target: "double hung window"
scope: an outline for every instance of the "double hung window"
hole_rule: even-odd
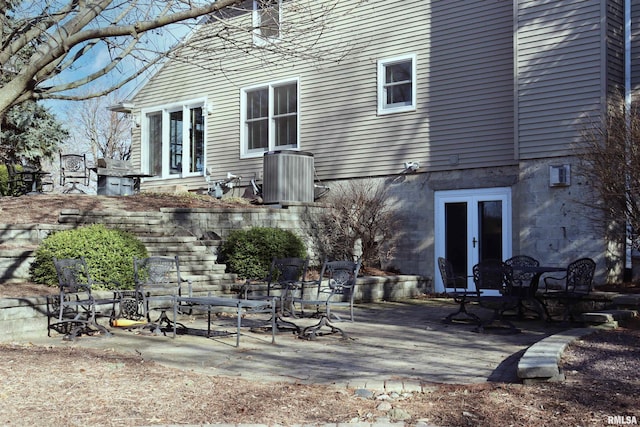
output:
[[[241,149],[243,157],[248,157],[261,155],[265,152],[280,149],[299,149],[298,138],[299,129],[298,122],[298,81],[287,81],[243,89],[241,93]]]
[[[260,45],[276,41],[280,38],[281,24],[281,0],[253,0],[253,16],[254,38],[254,43]]]
[[[386,59],[378,61],[378,114],[384,114],[416,110],[416,55],[406,55],[398,57]]]
[[[204,103],[197,103],[193,104],[178,105],[146,112],[143,133],[146,137],[142,152],[144,171],[157,177],[182,176],[197,174],[202,174],[204,166],[204,144],[205,140],[203,107]]]

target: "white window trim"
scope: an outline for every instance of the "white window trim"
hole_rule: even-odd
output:
[[[398,113],[412,111],[416,110],[417,102],[416,98],[417,92],[417,54],[408,54],[405,55],[382,59],[378,60],[377,64],[378,74],[377,84],[378,106],[377,110],[378,115],[382,115]],[[408,61],[406,60],[411,60],[412,66],[412,101],[410,105],[406,105],[395,107],[386,107],[385,101],[386,97],[384,96],[385,72],[386,66],[396,63]]]
[[[276,43],[280,41],[283,14],[282,7],[282,1],[278,0],[278,25],[279,25],[277,37],[264,37],[261,33],[261,27],[260,13],[257,0],[252,0],[253,5],[252,18],[252,24],[254,28],[253,33],[253,41],[256,46],[265,46],[271,44]]]
[[[206,98],[198,98],[184,101],[141,109],[140,114],[142,126],[141,135],[141,170],[146,173],[149,173],[149,147],[148,143],[149,131],[147,116],[152,113],[161,112],[163,116],[162,125],[162,175],[146,179],[151,180],[198,176],[204,175],[206,170],[207,125],[208,107],[208,103]],[[169,174],[170,149],[169,138],[169,113],[177,111],[183,110],[183,120],[190,117],[189,113],[190,109],[202,107],[204,126],[204,131],[203,138],[204,142],[203,163],[202,172],[188,172],[187,163],[183,162],[183,172],[176,174]],[[189,144],[183,144],[183,157],[191,156]],[[183,126],[183,141],[187,141],[189,131],[188,126]]]
[[[262,157],[265,152],[277,150],[300,150],[300,116],[301,103],[300,100],[300,82],[299,78],[285,79],[272,82],[254,85],[240,89],[240,159]],[[273,89],[275,87],[296,82],[297,93],[296,91],[297,101],[297,123],[296,130],[298,143],[295,147],[290,145],[274,147],[275,132],[273,122],[274,111],[273,104]],[[245,128],[247,100],[245,95],[248,91],[268,87],[269,91],[269,135],[268,148],[264,150],[256,150],[248,151]]]

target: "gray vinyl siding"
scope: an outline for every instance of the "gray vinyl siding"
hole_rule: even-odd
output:
[[[640,0],[631,0],[631,88],[634,93],[634,96],[636,100],[638,99],[640,90]]]
[[[264,67],[254,58],[234,58],[221,65],[226,69],[224,74],[206,71],[192,65],[170,62],[148,82],[135,99],[137,107],[168,104],[204,96],[214,105],[213,113],[207,116],[207,165],[215,178],[230,172],[249,178],[260,174],[262,159],[240,159],[239,97],[241,87],[288,78],[298,78],[300,86],[299,118],[300,122],[300,149],[314,153],[315,165],[320,179],[336,179],[401,173],[404,161],[418,161],[423,168],[431,170],[499,165],[513,163],[512,8],[511,2],[461,1],[414,2],[409,14],[405,2],[376,0],[354,7],[352,2],[341,2],[337,17],[320,43],[326,46],[350,40],[350,53],[339,62],[324,62],[318,70],[314,63],[298,59],[282,67]],[[417,111],[386,115],[377,115],[377,60],[413,53],[417,56]],[[449,161],[453,154],[459,155],[459,164],[451,165]],[[227,71],[238,67],[239,61],[243,65],[238,72]]]
[[[602,100],[602,87],[605,83],[602,63],[604,32],[601,24],[604,10],[600,1],[573,0],[569,1],[520,1],[517,13],[517,60],[516,64],[517,86],[517,113],[518,117],[516,135],[519,158],[527,159],[570,154],[572,143],[578,140],[582,124],[581,119],[583,115],[599,111]]]
[[[143,88],[134,100],[138,109],[204,97],[214,110],[207,117],[206,163],[214,178],[222,178],[229,172],[248,178],[261,176],[262,158],[240,158],[240,91],[244,87],[287,79],[299,79],[300,150],[313,153],[318,176],[321,180],[401,174],[404,161],[419,161],[422,169],[431,171],[511,165],[518,160],[566,154],[578,134],[579,119],[584,112],[599,111],[603,96],[603,84],[619,81],[620,65],[614,61],[607,70],[603,64],[606,53],[618,61],[619,45],[616,28],[621,0],[612,0],[610,5],[597,0],[527,1],[446,0],[412,2],[410,9],[403,0],[372,0],[360,3],[341,1],[317,45],[319,49],[337,46],[324,61],[297,57],[284,60],[267,57],[268,66],[258,56],[229,52],[214,61],[202,62],[211,69],[173,61],[165,65]],[[417,110],[387,115],[377,115],[377,60],[413,53],[417,59]],[[178,182],[191,185],[199,181],[192,178]],[[134,148],[133,159],[139,158],[139,149]],[[235,19],[251,20],[247,13]],[[604,14],[609,27],[603,28]]]
[[[430,90],[428,96],[428,107],[431,125],[430,130],[432,155],[429,167],[443,169],[504,165],[513,161],[513,80],[512,2],[464,2],[455,2],[455,7],[449,2],[432,2],[432,35],[429,55],[431,64],[429,72]],[[452,156],[457,156],[458,164],[449,161]]]

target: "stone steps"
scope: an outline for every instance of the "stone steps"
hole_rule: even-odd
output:
[[[233,282],[236,276],[225,273],[225,265],[217,264],[217,246],[221,244],[219,240],[200,240],[189,231],[174,224],[169,217],[161,212],[131,212],[115,209],[108,209],[97,212],[82,212],[76,209],[67,209],[62,211],[59,217],[59,224],[50,225],[32,224],[0,225],[0,280],[7,281],[18,277],[24,280],[29,277],[29,266],[33,260],[33,252],[42,240],[52,232],[75,228],[79,226],[99,223],[109,227],[123,229],[135,235],[143,242],[150,256],[179,256],[182,275],[201,287],[209,283],[215,286],[219,286],[226,281]]]
[[[587,324],[612,328],[617,328],[620,324],[632,319],[638,317],[638,311],[627,309],[613,309],[609,310],[604,310],[596,312],[588,312],[580,314],[581,320]]]

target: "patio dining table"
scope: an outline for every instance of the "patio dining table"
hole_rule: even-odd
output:
[[[38,189],[38,184],[42,178],[46,176],[51,175],[51,172],[40,170],[36,170],[26,169],[21,171],[16,171],[16,173],[22,176],[23,182],[27,183],[31,183],[31,188],[26,194],[30,195],[42,193]]]
[[[514,286],[513,291],[520,299],[519,304],[518,315],[521,317],[525,308],[523,304],[526,300],[534,301],[546,312],[544,301],[536,295],[539,287],[539,281],[543,274],[557,272],[566,272],[566,267],[546,266],[513,266],[513,269],[525,273],[534,273],[529,284],[524,284],[521,286]],[[542,313],[538,313],[541,317],[542,317]]]

